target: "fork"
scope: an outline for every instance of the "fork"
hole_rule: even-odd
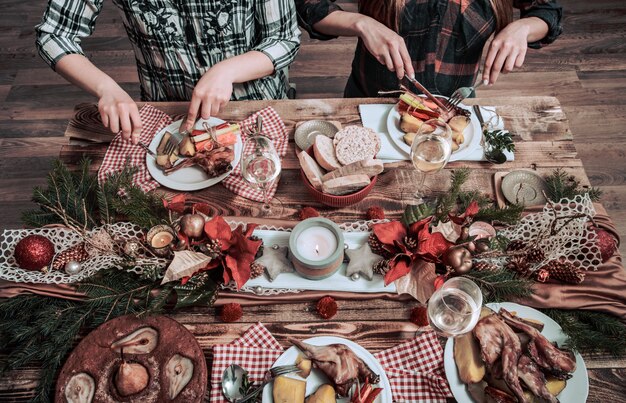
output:
[[[301,370],[295,365],[284,365],[270,368],[269,372],[269,376],[266,376],[266,378],[260,385],[250,392],[245,395],[240,399],[236,400],[236,403],[244,403],[257,396],[260,391],[262,391],[265,386],[266,385],[274,380],[276,377],[290,373],[295,372]]]
[[[181,124],[176,132],[171,132],[170,137],[167,142],[164,148],[164,153],[169,156],[173,153],[176,148],[181,144],[183,140],[189,136],[191,131],[194,129],[195,125],[200,118],[199,114],[193,125],[189,128],[182,131],[179,129],[187,122],[187,117],[183,118]]]
[[[457,106],[462,101],[468,97],[479,87],[484,84],[484,81],[480,81],[473,86],[467,87],[463,87],[459,88],[453,92],[452,96],[445,102],[446,109],[451,110]]]

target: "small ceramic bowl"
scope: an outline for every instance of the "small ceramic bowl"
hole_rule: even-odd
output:
[[[315,200],[327,206],[337,208],[346,207],[361,201],[370,193],[377,181],[377,176],[372,177],[369,184],[361,189],[353,193],[345,195],[334,195],[328,194],[316,189],[309,181],[302,169],[300,170],[302,181],[309,192]],[[308,154],[314,158],[313,148],[311,146],[307,151]]]

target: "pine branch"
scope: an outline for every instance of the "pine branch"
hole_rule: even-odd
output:
[[[520,221],[523,210],[523,206],[521,205],[512,204],[502,208],[495,206],[490,206],[482,208],[474,218],[476,220],[481,221],[502,223],[509,224],[514,224]]]
[[[497,302],[508,301],[514,298],[522,298],[529,297],[533,292],[532,288],[533,284],[531,280],[520,278],[514,273],[505,269],[501,269],[496,271],[473,271],[463,276],[477,283],[482,291],[486,302]]]
[[[571,199],[579,195],[589,194],[592,201],[596,202],[600,200],[602,192],[599,188],[592,187],[589,189],[585,189],[580,186],[580,181],[560,168],[557,168],[551,175],[546,178],[547,188],[547,194],[549,199],[557,202],[564,198]]]
[[[614,316],[604,313],[579,310],[568,310],[546,309],[542,311],[556,321],[563,329],[564,333],[568,336],[568,340],[565,346],[576,351],[593,352],[602,352],[611,354],[617,357],[626,354],[626,325]]]
[[[468,179],[471,171],[467,168],[462,168],[451,171],[451,184],[447,193],[437,199],[436,204],[436,218],[441,221],[444,221],[448,219],[448,214],[454,210],[462,186]]]

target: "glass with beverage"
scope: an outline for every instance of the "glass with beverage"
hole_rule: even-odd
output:
[[[482,304],[482,293],[479,287],[475,283],[468,279],[463,277],[455,277],[443,283],[445,284],[433,294],[428,303],[428,317],[431,327],[439,334],[445,337],[453,337],[461,335],[472,330],[478,321],[480,315]]]
[[[247,138],[242,157],[241,158],[241,170],[243,179],[253,187],[260,189],[263,193],[264,201],[262,211],[263,216],[277,213],[268,199],[268,187],[278,178],[281,171],[281,163],[277,152],[271,140],[264,136],[258,135]]]
[[[451,139],[452,131],[448,124],[438,119],[431,119],[423,123],[418,130],[411,147],[410,157],[413,165],[421,174],[415,194],[415,198],[422,199],[424,195],[424,188],[425,178],[427,174],[436,173],[445,167],[451,155]]]

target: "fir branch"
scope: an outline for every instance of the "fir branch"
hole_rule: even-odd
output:
[[[441,221],[446,221],[450,212],[454,210],[462,185],[468,180],[471,171],[467,168],[462,168],[451,171],[451,184],[447,193],[437,198],[435,212],[436,210],[436,218]]]
[[[580,181],[560,168],[557,168],[551,175],[546,178],[547,188],[547,195],[549,199],[557,202],[564,198],[571,199],[579,195],[588,194],[592,201],[597,202],[601,198],[602,192],[599,188],[592,187],[589,189],[585,189],[580,186]]]
[[[475,220],[482,221],[499,223],[512,224],[519,222],[524,208],[522,205],[512,204],[502,208],[495,206],[490,206],[482,208],[481,209],[474,218]]]
[[[622,323],[619,319],[611,315],[605,313],[579,310],[569,310],[545,309],[541,311],[556,321],[563,329],[564,333],[568,336],[568,340],[565,346],[576,351],[604,353],[608,353],[617,357],[626,354],[626,324]]]
[[[509,301],[514,298],[523,298],[528,297],[533,294],[533,281],[521,278],[512,272],[504,269],[500,269],[496,271],[473,271],[463,276],[475,282],[481,289],[485,298],[484,302],[498,302]]]

